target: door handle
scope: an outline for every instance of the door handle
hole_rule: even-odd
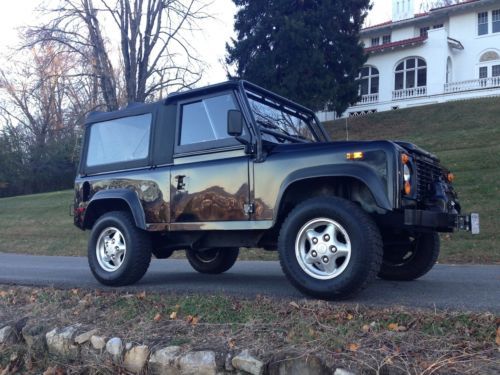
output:
[[[186,184],[185,185],[184,178],[187,176],[183,175],[178,175],[174,177],[177,182],[177,190],[182,190],[184,189]]]

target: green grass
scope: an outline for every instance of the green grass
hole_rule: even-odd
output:
[[[452,169],[456,176],[456,186],[464,211],[481,213],[481,233],[478,237],[463,233],[442,236],[443,249],[440,262],[499,263],[500,259],[498,229],[500,225],[500,192],[500,98],[456,102],[381,113],[363,117],[338,120],[326,125],[335,140],[346,139],[346,120],[350,140],[367,139],[395,139],[411,141],[437,154],[445,165]],[[72,225],[72,219],[69,215],[69,206],[73,198],[73,190],[0,199],[0,252],[9,252],[54,255],[86,255],[87,233],[81,231]],[[241,251],[240,259],[276,259],[276,254],[255,249]]]
[[[415,108],[379,113],[362,117],[343,119],[328,123],[326,127],[335,140],[346,140],[347,128],[349,140],[392,139],[410,141],[438,155],[444,165],[450,168],[456,176],[455,186],[465,212],[479,212],[481,216],[481,235],[475,236],[465,233],[459,233],[442,236],[442,249],[441,262],[455,262],[496,263],[500,262],[499,242],[500,214],[500,98],[490,98],[426,106]]]
[[[73,199],[73,190],[64,191],[33,195],[5,198],[0,199],[0,252],[23,253],[45,255],[82,255],[86,253],[87,234],[73,226],[72,219],[69,215],[71,203]]]

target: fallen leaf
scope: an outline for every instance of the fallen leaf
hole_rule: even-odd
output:
[[[186,320],[187,323],[191,323],[193,319],[193,316],[189,315],[188,315],[185,320]]]
[[[159,313],[158,313],[154,316],[153,320],[156,322],[158,322],[162,319],[162,315]]]
[[[147,298],[146,297],[146,291],[144,291],[142,292],[137,294],[137,298],[142,300],[143,299]]]
[[[391,323],[388,325],[388,329],[392,331],[397,331],[399,326],[397,323]]]
[[[366,324],[362,326],[362,331],[366,333],[368,333],[371,329],[370,325]]]
[[[174,311],[170,314],[170,319],[174,320],[177,319],[177,313],[178,312]]]
[[[349,314],[348,312],[347,317],[348,320],[352,320],[354,317],[350,312]]]
[[[290,306],[296,308],[296,309],[300,309],[300,307],[297,303],[292,301],[292,302],[289,303]]]
[[[195,316],[191,322],[191,323],[193,326],[198,324],[200,318],[197,316]]]
[[[75,288],[71,290],[72,294],[74,295],[78,295],[79,289],[77,288]]]
[[[500,326],[498,326],[496,330],[496,344],[500,346]]]
[[[0,298],[4,298],[8,296],[8,292],[4,291],[0,291]]]
[[[236,343],[234,339],[229,339],[228,344],[228,345],[230,349],[234,349],[236,345]]]
[[[359,344],[354,343],[350,343],[348,346],[348,350],[350,351],[354,351],[354,352],[358,350],[359,348]]]

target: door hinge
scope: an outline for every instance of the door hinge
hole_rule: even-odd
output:
[[[253,203],[246,203],[248,204],[244,204],[244,211],[246,215],[249,215],[255,213],[255,204]]]

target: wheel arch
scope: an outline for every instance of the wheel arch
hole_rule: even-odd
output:
[[[83,225],[84,229],[91,229],[99,217],[103,215],[104,213],[112,211],[128,211],[133,217],[135,225],[139,228],[145,230],[146,228],[146,223],[144,211],[140,201],[136,193],[127,189],[111,189],[98,191],[91,199],[85,211],[85,215]]]
[[[297,203],[296,199],[305,196],[308,198],[324,195],[330,195],[337,196],[349,199],[365,205],[365,210],[369,211],[371,210],[380,212],[392,210],[392,206],[388,198],[387,187],[383,185],[379,176],[370,168],[366,166],[348,164],[350,165],[323,166],[298,170],[290,174],[283,182],[279,191],[274,219],[274,225],[283,220],[289,210],[287,206],[291,203]],[[357,194],[356,199],[350,199],[353,192]],[[370,210],[366,210],[369,205]]]

